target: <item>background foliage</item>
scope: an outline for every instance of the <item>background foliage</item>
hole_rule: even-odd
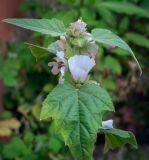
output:
[[[92,78],[96,79],[104,87],[109,91],[115,103],[117,112],[115,115],[109,115],[109,117],[113,117],[115,121],[115,126],[132,131],[136,134],[137,140],[141,148],[136,151],[131,150],[127,147],[123,148],[116,152],[111,152],[103,156],[103,148],[104,137],[97,140],[96,147],[94,154],[95,158],[99,159],[99,157],[118,159],[122,156],[123,159],[133,160],[137,158],[141,155],[141,160],[148,160],[148,150],[149,123],[148,119],[149,113],[148,105],[149,93],[149,76],[148,68],[149,54],[148,56],[149,40],[148,38],[149,34],[149,0],[106,0],[46,0],[41,1],[37,0],[24,0],[20,6],[20,10],[25,13],[31,18],[51,18],[55,17],[64,21],[66,25],[80,17],[88,23],[89,30],[96,27],[109,29],[121,36],[124,40],[130,44],[142,66],[143,71],[143,75],[139,77],[137,66],[127,52],[117,48],[112,48],[112,46],[100,47],[98,56],[99,60],[98,65],[92,74]],[[42,122],[39,121],[39,115],[41,107],[41,103],[46,94],[52,90],[57,83],[58,78],[51,75],[47,65],[48,59],[36,61],[32,56],[23,39],[15,42],[10,41],[7,45],[8,53],[0,55],[0,77],[3,81],[6,87],[5,96],[3,100],[4,107],[4,111],[0,113],[0,159],[10,159],[33,160],[37,159],[66,160],[71,160],[72,158],[67,147],[65,147],[61,137],[56,133],[54,128],[50,119]],[[40,44],[47,47],[54,38],[48,37],[44,37],[37,33],[26,32],[27,36],[26,41],[36,44]]]

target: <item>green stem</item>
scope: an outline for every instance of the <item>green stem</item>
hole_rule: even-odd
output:
[[[79,9],[79,19],[81,15],[81,9],[83,8],[84,4],[84,0],[80,0]]]

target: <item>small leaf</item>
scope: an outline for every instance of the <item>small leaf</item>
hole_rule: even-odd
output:
[[[10,159],[14,159],[19,156],[24,156],[30,153],[29,152],[29,151],[27,147],[22,140],[16,137],[12,139],[11,142],[10,141],[7,145],[6,143],[5,145],[2,152],[4,157]]]
[[[121,56],[128,56],[130,53],[127,51],[120,48],[115,48],[111,50],[110,51],[110,52],[116,55]]]
[[[32,115],[37,119],[35,120],[39,120],[40,113],[40,109],[41,110],[39,105],[33,105],[31,109],[32,111]]]
[[[116,46],[128,51],[129,52],[130,52],[132,56],[138,65],[138,66],[140,70],[140,74],[142,74],[142,70],[139,63],[132,50],[127,44],[126,42],[125,42],[119,37],[109,30],[105,29],[100,29],[96,28],[98,29],[93,29],[92,32],[91,32],[94,39],[96,41],[100,43],[104,43],[103,44]]]
[[[103,79],[103,87],[107,89],[108,90],[115,90],[116,89],[116,85],[114,81],[111,77],[107,77]]]
[[[30,30],[39,32],[41,33],[50,35],[54,37],[62,35],[64,35],[65,29],[63,22],[57,19],[15,19],[7,18],[9,19],[4,19],[3,21],[20,27],[25,28]]]
[[[64,83],[57,86],[47,97],[43,103],[41,114],[41,119],[43,119],[51,117],[55,122],[56,127],[63,137],[66,145],[68,145],[74,156],[79,160],[91,160],[94,145],[99,127],[101,126],[102,118],[103,114],[108,111],[115,111],[111,100],[108,94],[104,89],[97,85],[92,83],[88,83],[83,85],[78,88],[76,88],[68,83]]]
[[[113,129],[103,129],[102,127],[101,131],[103,131],[105,135],[105,145],[104,150],[106,153],[109,149],[113,149],[119,147],[123,145],[128,144],[132,145],[133,147],[137,149],[138,147],[135,137],[133,133],[128,131],[124,131],[119,129],[111,128]]]
[[[52,152],[57,153],[61,150],[59,149],[62,149],[63,146],[61,141],[55,136],[52,136],[52,138],[51,136],[48,144],[48,147]]]
[[[120,62],[115,58],[111,56],[107,56],[105,60],[105,65],[107,65],[110,70],[114,73],[121,74],[122,70],[122,68]]]
[[[146,10],[140,7],[138,7],[138,6],[131,3],[125,2],[116,2],[110,1],[112,2],[107,1],[109,2],[102,2],[100,3],[100,7],[103,7],[115,12],[119,13],[123,13],[131,15],[136,15],[142,17],[149,18],[149,12]]]
[[[34,44],[26,43],[29,47],[33,56],[37,59],[42,58],[46,56],[50,53],[48,49],[46,48],[35,45]]]
[[[97,6],[97,8],[103,20],[108,23],[108,24],[114,28],[115,28],[116,24],[115,18],[113,13],[112,13],[107,9],[103,7]]]
[[[144,36],[140,34],[134,33],[126,33],[125,37],[126,37],[127,40],[132,42],[137,45],[140,46],[144,47],[149,48],[149,39],[148,39]]]

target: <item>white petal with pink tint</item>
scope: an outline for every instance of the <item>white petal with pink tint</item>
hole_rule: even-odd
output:
[[[64,51],[58,51],[56,55],[63,63],[64,60]]]
[[[53,75],[57,75],[58,74],[60,70],[59,71],[59,66],[57,62],[49,62],[48,65],[50,67],[52,67],[51,71]]]
[[[70,71],[74,80],[76,81],[80,81],[82,82],[86,80],[89,72],[95,64],[95,60],[94,59],[89,57],[90,56],[82,55],[76,55],[74,56],[70,58],[69,57],[68,63]]]

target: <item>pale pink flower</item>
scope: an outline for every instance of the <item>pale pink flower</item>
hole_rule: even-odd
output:
[[[80,81],[82,82],[86,80],[89,72],[93,67],[95,64],[95,60],[86,55],[76,55],[74,56],[70,58],[69,57],[68,63],[70,71],[74,80],[76,81]]]
[[[75,31],[81,32],[81,33],[86,31],[86,26],[87,24],[80,19],[76,21],[77,22],[71,23],[71,25],[72,29],[77,30]]]
[[[58,73],[62,73],[61,74],[63,77],[65,72],[64,59],[65,61],[64,55],[64,51],[58,51],[56,55],[57,57],[54,58],[56,62],[50,62],[49,61],[48,66],[53,68],[51,70],[52,74],[57,75]]]

